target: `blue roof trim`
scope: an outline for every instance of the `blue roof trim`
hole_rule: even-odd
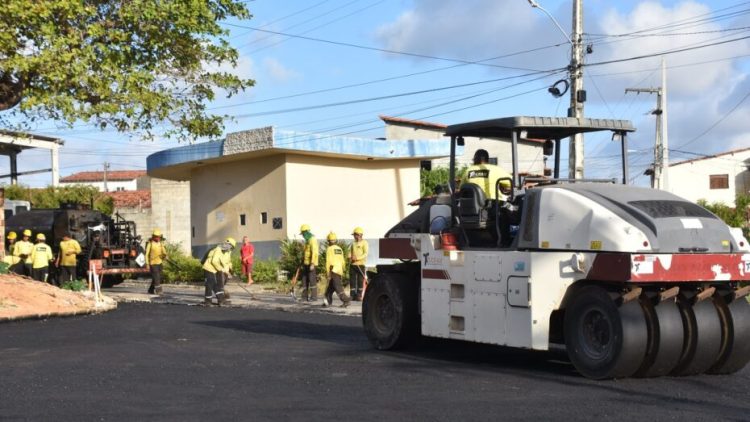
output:
[[[360,138],[337,137],[328,135],[298,133],[274,130],[273,148],[310,152],[340,154],[364,157],[397,159],[410,158],[422,158],[446,156],[450,154],[450,144],[448,139],[426,140],[383,140]]]
[[[173,148],[157,152],[147,157],[147,172],[159,168],[160,168],[192,162],[217,158],[223,156],[224,140],[219,141],[213,141]]]
[[[383,140],[360,138],[354,138],[273,130],[272,149],[283,150],[291,152],[335,154],[380,159],[424,159],[448,156],[450,152],[450,143],[448,139],[425,140]],[[147,171],[194,162],[224,157],[224,140],[201,143],[168,149],[147,156]],[[462,153],[463,147],[457,147],[457,155]]]

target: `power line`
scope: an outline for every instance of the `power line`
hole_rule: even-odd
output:
[[[679,148],[684,148],[689,145],[696,141],[709,132],[717,126],[733,113],[736,109],[750,97],[750,91],[744,95],[742,99],[732,107],[729,111],[719,118],[716,122],[711,125],[705,130],[695,137],[679,146]]]
[[[239,118],[264,116],[269,115],[312,110],[317,109],[335,107],[360,103],[377,101],[415,95],[442,91],[478,85],[534,75],[541,73],[548,73],[552,74],[560,71],[564,69],[555,69],[555,70],[544,72],[536,72],[514,76],[454,85],[400,93],[374,97],[365,98],[315,105],[267,111],[236,115],[232,116]]]
[[[473,61],[435,56],[423,54],[379,48],[338,41],[317,38],[285,33],[281,32],[262,29],[258,27],[251,27],[228,23],[223,23],[224,25],[247,29],[253,29],[257,31],[312,41],[334,45],[354,48],[391,54],[402,55],[413,57],[467,64],[478,64],[491,67],[514,70],[534,71],[539,73],[539,70],[482,63],[478,63]]]
[[[376,2],[364,7],[351,12],[345,15],[312,28],[299,34],[300,35],[306,34],[314,31],[321,28],[335,23],[366,10],[376,6],[384,2],[386,0],[380,0]],[[255,49],[247,54],[253,54],[280,44],[287,41],[292,38],[287,38],[277,42]]]
[[[681,48],[654,53],[636,56],[625,58],[584,64],[584,66],[599,66],[643,59],[674,54],[689,51],[720,45],[743,40],[750,38],[750,35],[747,36],[706,44],[690,47]]]

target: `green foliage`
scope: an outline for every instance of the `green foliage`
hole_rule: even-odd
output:
[[[114,212],[114,203],[112,198],[98,191],[96,187],[84,185],[77,185],[57,187],[35,188],[31,188],[20,185],[4,186],[6,198],[12,200],[23,200],[31,202],[33,208],[59,208],[62,203],[77,203],[86,205],[90,205],[93,199],[94,209],[110,215]]]
[[[189,283],[204,283],[204,277],[203,269],[199,259],[194,258],[183,253],[178,244],[166,242],[166,246],[168,258],[163,267],[163,271],[164,281],[170,283],[180,282]]]
[[[59,287],[62,289],[73,291],[82,291],[87,289],[88,287],[87,282],[81,279],[77,280],[74,280],[65,282]]]
[[[422,197],[433,195],[437,185],[448,185],[450,172],[448,167],[436,167],[429,171],[423,169],[420,172],[420,193]],[[464,166],[456,170],[456,179],[462,179],[466,173],[467,167]]]
[[[252,275],[255,283],[266,284],[276,284],[278,275],[279,266],[279,262],[270,258],[269,260],[260,260],[254,262]]]
[[[748,235],[748,206],[750,206],[750,195],[743,195],[741,194],[736,196],[736,200],[735,201],[736,207],[731,207],[721,202],[708,203],[707,201],[702,199],[697,201],[699,204],[716,215],[731,227],[737,227],[742,228],[746,238]]]
[[[157,135],[187,139],[205,136],[216,138],[222,134],[224,117],[207,113],[206,104],[220,92],[229,97],[253,85],[254,81],[236,76],[224,70],[237,65],[238,53],[228,42],[229,31],[218,23],[251,18],[243,0],[48,0],[44,1],[4,0],[0,9],[0,110],[11,110],[10,114],[0,115],[0,126],[10,127],[11,115],[28,127],[37,119],[59,120],[71,126],[78,121],[89,122],[101,129],[112,127],[119,131],[151,138]]]
[[[304,244],[302,241],[298,241],[287,239],[282,241],[280,248],[281,252],[281,257],[278,263],[281,270],[287,271],[290,280],[293,277],[297,269],[302,267]],[[327,241],[319,241],[319,257],[316,269],[318,275],[323,277],[326,273],[325,260],[326,247],[328,246]],[[350,252],[350,244],[340,239],[337,243],[342,249],[346,258],[345,272],[344,277],[348,277],[349,264],[348,259]]]

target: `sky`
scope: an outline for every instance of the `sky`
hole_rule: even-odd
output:
[[[219,98],[208,106],[212,112],[229,116],[224,133],[269,126],[292,131],[369,138],[384,137],[384,124],[377,116],[384,115],[448,124],[516,115],[566,116],[570,97],[554,98],[546,89],[567,76],[564,68],[570,63],[570,43],[550,17],[524,0],[254,0],[246,2],[253,19],[224,22],[231,44],[239,50],[240,58],[232,73],[255,80],[255,86],[231,98]],[[592,50],[584,59],[585,117],[631,119],[638,130],[630,138],[629,151],[631,183],[645,185],[649,178],[641,175],[653,159],[655,95],[626,93],[624,89],[661,87],[661,56],[667,65],[667,106],[670,161],[675,162],[750,146],[750,79],[750,1],[673,1],[583,0],[585,42]],[[145,169],[148,154],[181,144],[170,140],[144,141],[79,123],[68,129],[55,121],[39,122],[30,132],[64,139],[65,145],[60,152],[60,176],[88,170],[101,170],[105,161],[114,169]],[[585,136],[585,171],[587,177],[614,177],[619,175],[619,147],[605,134]],[[572,0],[537,0],[569,35],[571,28]],[[19,155],[19,171],[49,168],[49,152],[31,149]],[[35,187],[50,184],[49,174],[21,176],[19,183]],[[0,175],[10,172],[7,159],[0,156]]]

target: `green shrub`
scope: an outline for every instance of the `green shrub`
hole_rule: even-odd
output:
[[[278,264],[280,269],[286,271],[290,280],[293,277],[297,269],[302,267],[304,245],[302,241],[298,241],[287,239],[282,241],[280,248],[281,252],[281,257]],[[325,261],[325,255],[327,246],[327,242],[324,237],[322,242],[319,238],[319,257],[316,269],[318,276],[325,276],[326,272]],[[350,243],[340,240],[337,243],[342,249],[346,258],[346,263],[344,271],[344,280],[348,279]]]
[[[72,291],[80,291],[87,290],[88,286],[87,282],[81,279],[77,279],[79,280],[75,280],[64,282],[59,288]]]
[[[163,272],[164,282],[171,283],[179,282],[192,283],[200,283],[204,282],[204,274],[200,260],[184,254],[177,244],[166,242],[166,246],[168,257],[167,261],[163,264]]]
[[[252,275],[255,283],[266,284],[273,284],[277,283],[278,272],[279,268],[279,262],[270,258],[269,260],[260,260],[254,262]]]
[[[717,202],[709,203],[703,199],[698,200],[697,203],[716,215],[728,225],[731,227],[737,227],[742,229],[745,237],[747,238],[750,233],[748,226],[748,208],[750,205],[750,195],[738,194],[735,200],[736,207],[731,207],[721,202]]]
[[[446,186],[448,185],[449,177],[449,168],[446,166],[438,166],[429,171],[425,170],[420,170],[420,193],[422,197],[433,195],[436,185]],[[468,166],[464,166],[456,170],[456,178],[462,179],[466,172]]]
[[[96,187],[85,185],[78,185],[38,188],[31,188],[20,185],[12,185],[8,186],[4,186],[6,199],[17,200],[25,200],[31,202],[33,208],[59,208],[62,203],[74,203],[88,205],[93,204],[93,208],[106,214],[111,215],[114,209],[114,202],[112,198],[105,193],[100,192]]]

